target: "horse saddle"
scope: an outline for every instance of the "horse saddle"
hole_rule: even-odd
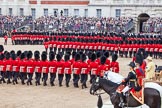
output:
[[[131,89],[130,92],[133,97],[139,102],[142,104],[144,104],[144,93],[143,95],[144,91],[143,93],[144,88],[139,89],[141,90],[136,91],[135,89]],[[117,89],[116,91],[119,93],[123,92],[121,91],[126,87],[124,85],[120,85]]]

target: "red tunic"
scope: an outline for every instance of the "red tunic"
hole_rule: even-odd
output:
[[[47,60],[45,61],[41,61],[41,67],[42,73],[48,73],[49,71],[49,64]]]
[[[17,72],[19,72],[20,67],[19,64],[19,60],[15,59],[17,60],[12,60],[12,71]]]
[[[137,80],[139,85],[142,86],[143,84],[143,78],[145,77],[144,70],[143,72],[142,68],[138,68],[134,71],[136,71],[137,79],[139,80]]]
[[[73,73],[78,75],[79,74],[81,73],[81,62],[79,61],[74,61],[73,64]]]
[[[6,70],[6,62],[4,60],[0,60],[0,71],[1,71],[5,72]]]
[[[20,60],[19,63],[20,68],[19,72],[26,72],[26,68],[27,64],[26,65],[26,60]]]
[[[56,60],[52,60],[54,61],[49,61],[49,72],[52,73],[56,73],[57,71],[57,65]]]
[[[89,67],[88,63],[85,62],[81,62],[81,74],[89,74]]]
[[[63,63],[63,69],[65,74],[71,74],[72,73],[71,70],[72,72],[71,67],[71,62],[69,61],[67,61]]]
[[[119,73],[119,63],[117,62],[111,62],[110,67],[111,68],[113,72],[118,73]]]
[[[108,66],[104,65],[99,65],[98,68],[97,72],[98,71],[99,72],[99,76],[102,77],[104,76],[104,72],[108,70]]]
[[[63,67],[64,61],[60,60],[62,61],[56,61],[57,66],[57,70],[58,74],[64,74]]]
[[[36,61],[35,59],[34,64],[35,68],[35,72],[41,73],[42,71],[41,61],[40,60]]]
[[[9,60],[5,60],[6,67],[6,71],[12,71],[12,59],[10,58]]]
[[[98,75],[98,70],[97,72],[98,66],[98,62],[90,62],[89,67],[91,71],[91,75]]]
[[[30,60],[27,60],[26,64],[27,66],[26,71],[27,69],[27,73],[34,73],[34,68],[35,70],[34,65],[34,61],[32,59],[28,59]]]

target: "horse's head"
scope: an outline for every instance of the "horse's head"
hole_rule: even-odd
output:
[[[96,80],[93,80],[90,90],[90,94],[94,95],[97,90],[100,89],[100,78],[98,77],[97,76]]]

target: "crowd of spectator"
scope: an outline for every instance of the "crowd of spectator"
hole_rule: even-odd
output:
[[[144,21],[142,31],[146,33],[162,33],[161,30],[162,32],[162,18],[156,17],[151,17],[153,18],[149,18],[145,23]]]
[[[88,32],[99,32],[108,31],[122,33],[120,32],[125,32],[125,27],[128,25],[126,24],[131,24],[128,22],[133,22],[133,19],[131,18],[126,17],[116,18],[109,17],[107,18],[86,17],[79,17],[75,16],[71,17],[67,17],[61,16],[62,17],[47,16],[43,16],[39,18],[34,20],[34,25],[31,24],[34,29],[39,31],[46,30],[53,30],[70,31],[78,31],[83,32],[81,31]]]

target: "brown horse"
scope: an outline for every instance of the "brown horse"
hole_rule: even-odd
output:
[[[97,91],[97,90],[101,89],[105,91],[105,92],[109,94],[110,98],[111,101],[114,106],[114,108],[122,108],[120,107],[119,106],[120,101],[120,97],[119,95],[116,91],[116,90],[120,84],[117,84],[109,80],[101,78],[97,78],[92,84],[90,90],[90,94],[94,95]],[[158,89],[148,88],[144,88],[144,103],[147,105],[151,108],[162,108],[161,105],[162,104],[161,101],[160,91],[156,90]],[[127,102],[127,106],[130,107],[136,107],[141,106],[141,103],[140,103],[134,99],[132,95],[128,96],[126,100]]]

